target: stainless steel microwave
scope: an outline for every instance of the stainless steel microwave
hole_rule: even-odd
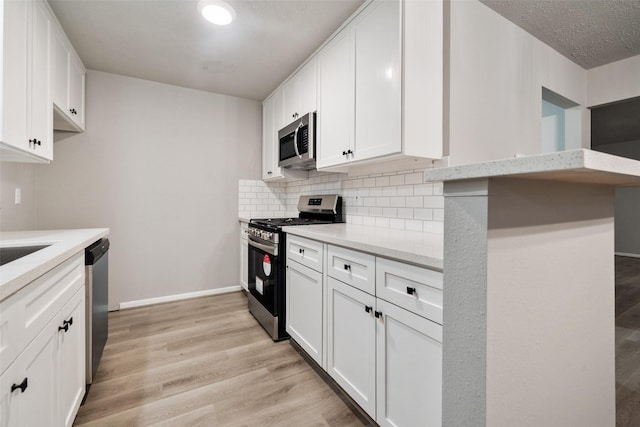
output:
[[[315,150],[316,122],[316,113],[312,112],[302,116],[282,129],[278,132],[279,150],[279,159],[278,166],[281,167],[300,170],[312,170],[316,168]]]

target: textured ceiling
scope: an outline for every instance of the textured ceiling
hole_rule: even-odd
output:
[[[640,0],[481,0],[482,2],[582,67],[588,69],[640,54]]]
[[[362,4],[364,0],[226,0],[237,11],[237,19],[227,27],[219,27],[206,22],[198,13],[196,0],[49,0],[49,3],[87,69],[97,70],[234,96],[262,100],[304,60]]]

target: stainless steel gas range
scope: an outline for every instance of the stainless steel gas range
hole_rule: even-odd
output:
[[[248,300],[249,310],[275,341],[286,339],[288,335],[285,330],[286,321],[285,317],[286,285],[286,235],[281,228],[285,226],[293,226],[344,222],[342,207],[342,198],[337,195],[316,195],[312,196],[301,196],[298,203],[299,217],[293,218],[251,219],[248,228],[248,287],[249,291]]]

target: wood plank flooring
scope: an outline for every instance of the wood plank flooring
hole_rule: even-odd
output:
[[[616,306],[616,391],[617,427],[635,427],[640,426],[640,259],[628,257],[616,257],[616,292],[615,296]]]
[[[95,380],[75,421],[76,426],[359,426],[365,425],[287,342],[274,343],[248,312],[246,296],[238,292],[110,313],[109,337]]]

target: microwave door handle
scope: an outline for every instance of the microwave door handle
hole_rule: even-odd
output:
[[[302,121],[296,128],[294,132],[294,148],[295,152],[299,159],[302,159],[302,156],[299,151],[298,144],[298,133],[299,129],[303,126]]]

